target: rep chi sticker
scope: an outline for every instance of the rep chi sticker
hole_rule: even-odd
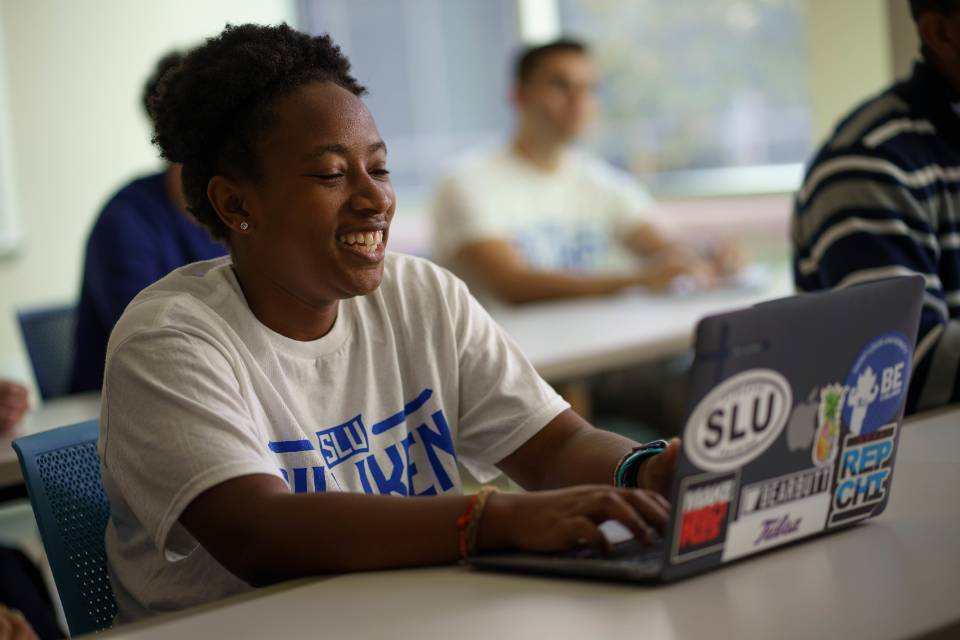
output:
[[[706,395],[691,414],[684,431],[684,447],[689,458],[696,466],[707,471],[722,472],[740,468],[760,455],[777,439],[786,423],[792,407],[792,390],[787,380],[779,373],[770,369],[753,369],[738,374],[726,380]]]
[[[854,436],[872,433],[890,421],[898,410],[906,392],[911,370],[911,349],[909,340],[901,332],[888,332],[874,339],[861,351],[846,379],[847,394],[843,407],[843,421],[848,427],[849,433]]]
[[[856,435],[850,434],[845,435],[837,466],[835,485],[828,525],[832,527],[849,523],[869,517],[883,501],[888,493],[891,475],[897,423],[893,422],[867,434]]]

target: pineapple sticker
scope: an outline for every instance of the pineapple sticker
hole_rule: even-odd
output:
[[[824,465],[832,463],[836,455],[841,429],[841,413],[847,390],[847,386],[838,383],[822,386],[820,393],[820,401],[817,426],[812,455],[813,462],[817,465]]]

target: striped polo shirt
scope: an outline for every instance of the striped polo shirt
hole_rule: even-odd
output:
[[[918,411],[960,400],[960,139],[960,104],[951,88],[929,63],[916,63],[912,75],[861,106],[841,122],[814,159],[795,198],[791,232],[796,286],[802,292],[850,285],[889,276],[919,274],[926,278],[926,292],[906,410]]]

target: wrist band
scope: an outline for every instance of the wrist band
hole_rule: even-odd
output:
[[[640,465],[648,458],[663,452],[667,449],[668,443],[663,439],[650,442],[634,448],[624,456],[616,466],[614,474],[614,485],[623,488],[634,488],[638,487],[636,476]]]
[[[457,518],[459,550],[462,559],[466,560],[470,555],[474,555],[477,551],[477,545],[479,526],[487,500],[490,495],[499,491],[493,486],[483,486],[470,500],[464,513]]]

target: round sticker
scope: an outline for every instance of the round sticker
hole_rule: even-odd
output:
[[[896,414],[906,394],[911,372],[911,349],[909,340],[901,332],[890,332],[881,335],[869,342],[856,359],[845,381],[847,392],[843,407],[843,421],[853,436],[872,433],[891,420]]]
[[[753,369],[738,374],[724,381],[705,396],[691,414],[684,431],[684,449],[693,463],[704,470],[719,472],[736,469],[750,462],[762,453],[776,440],[786,423],[792,406],[792,392],[789,382],[779,373],[770,369]]]

